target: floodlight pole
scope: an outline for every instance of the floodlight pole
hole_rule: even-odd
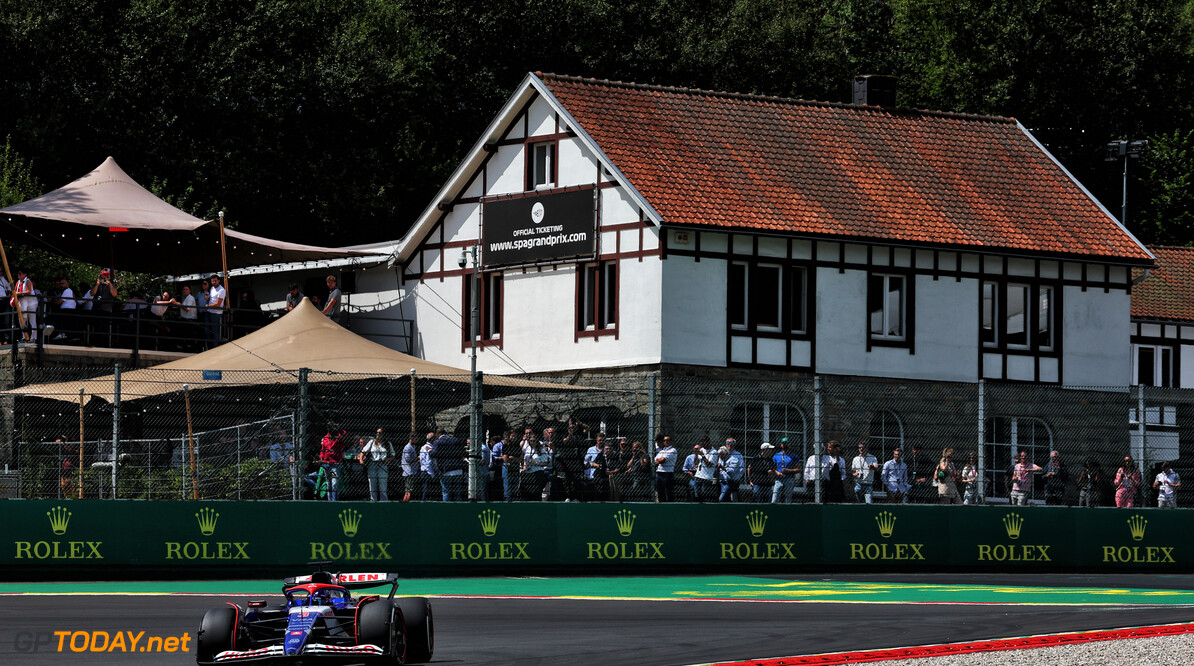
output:
[[[1105,161],[1115,161],[1122,158],[1123,162],[1123,177],[1121,212],[1120,224],[1126,226],[1126,218],[1128,187],[1128,164],[1129,158],[1138,159],[1150,143],[1146,140],[1121,140],[1107,143]]]

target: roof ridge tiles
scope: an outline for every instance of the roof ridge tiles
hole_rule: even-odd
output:
[[[890,113],[896,115],[921,115],[977,121],[1008,123],[1015,123],[1016,119],[1012,117],[935,110],[917,109],[910,107],[886,107],[859,105],[849,103],[809,100],[798,98],[674,86],[670,86],[576,76],[538,71],[534,73],[541,78],[562,81],[652,91],[753,101],[848,109],[864,111]]]

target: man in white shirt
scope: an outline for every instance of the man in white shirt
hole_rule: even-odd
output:
[[[51,302],[54,307],[54,313],[50,321],[58,331],[51,339],[64,341],[67,337],[65,330],[74,330],[77,326],[74,315],[77,308],[77,301],[67,279],[60,277],[57,281],[58,294]]]
[[[882,481],[887,492],[887,502],[892,503],[907,503],[907,494],[910,488],[907,464],[901,459],[902,453],[900,448],[895,448],[892,453],[892,459],[883,464],[882,473]]]
[[[672,490],[674,469],[677,461],[677,453],[670,436],[659,435],[656,440],[657,444],[655,462],[657,502],[673,502]]]
[[[1165,462],[1160,473],[1156,476],[1153,487],[1158,490],[1158,508],[1176,508],[1176,490],[1180,488],[1181,484],[1179,475],[1173,471],[1170,462]]]
[[[805,464],[804,473],[806,484],[814,485],[819,475],[822,481],[822,501],[829,503],[843,502],[844,494],[844,483],[847,475],[845,460],[840,454],[840,444],[835,440],[831,440],[827,443],[824,454],[810,456]]]
[[[359,455],[359,461],[365,466],[370,496],[370,501],[388,501],[388,461],[392,454],[389,448],[382,439],[383,429],[378,428],[374,436],[366,442]]]
[[[858,455],[853,459],[851,467],[854,484],[855,502],[863,501],[867,504],[872,504],[874,475],[879,466],[876,458],[868,453],[866,441],[858,444]]]
[[[210,278],[210,290],[208,295],[206,315],[207,319],[207,338],[212,347],[217,346],[222,339],[222,328],[223,316],[226,306],[226,291],[221,285],[219,276],[213,274]]]

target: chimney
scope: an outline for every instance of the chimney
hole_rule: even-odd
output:
[[[853,104],[867,106],[896,107],[896,77],[889,75],[861,75],[854,78],[853,83]]]

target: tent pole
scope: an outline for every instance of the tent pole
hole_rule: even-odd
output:
[[[0,240],[0,260],[2,260],[3,264],[5,278],[9,284],[10,298],[14,295],[16,286],[13,281],[2,240]],[[20,308],[19,299],[14,309],[17,315],[20,330],[23,331],[25,326],[23,314]],[[15,351],[16,345],[16,337],[14,334],[13,344]]]
[[[236,336],[232,334],[234,322],[233,320],[235,316],[232,311],[228,302],[231,297],[230,281],[228,273],[226,250],[225,227],[225,215],[224,211],[219,211],[218,215],[219,225],[221,262],[223,283],[225,293],[225,299],[222,307],[223,311],[228,314],[227,320],[221,319],[221,327],[227,322],[229,330],[229,340]],[[217,340],[223,339],[223,331],[217,331]]]

